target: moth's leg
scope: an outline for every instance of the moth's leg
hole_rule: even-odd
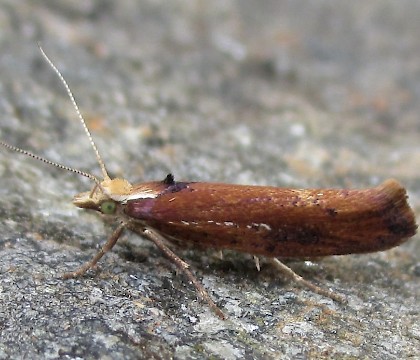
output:
[[[70,272],[63,275],[63,278],[67,279],[70,278],[74,278],[79,277],[83,275],[90,269],[94,267],[97,263],[107,252],[111,250],[116,243],[119,238],[122,234],[125,227],[125,223],[119,225],[105,244],[95,256],[88,262],[87,262],[74,272]]]
[[[347,301],[343,296],[339,295],[332,291],[319,287],[311,282],[306,280],[302,277],[293,271],[292,269],[281,262],[276,258],[268,258],[269,261],[279,270],[285,275],[301,286],[309,288],[312,291],[318,294],[323,296],[328,297],[334,300],[343,303]]]
[[[189,269],[189,265],[185,262],[172,251],[169,247],[165,245],[165,238],[158,233],[150,229],[143,229],[143,234],[147,237],[169,258],[187,277],[191,281],[195,287],[197,292],[201,298],[207,302],[209,306],[216,314],[220,318],[224,320],[226,317],[219,307],[213,301],[203,286]]]
[[[258,257],[254,255],[253,258],[257,271],[260,271],[261,267],[260,269],[260,262],[259,257]]]
[[[99,185],[95,183],[95,184],[91,191],[89,195],[89,198],[92,198],[94,193],[95,193],[96,190],[98,186]]]

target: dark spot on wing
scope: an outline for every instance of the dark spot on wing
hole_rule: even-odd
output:
[[[326,210],[328,215],[332,217],[335,217],[338,213],[336,209],[334,208],[327,208]]]

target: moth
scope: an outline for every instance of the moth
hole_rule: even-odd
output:
[[[188,264],[173,251],[171,244],[190,245],[202,248],[228,249],[268,258],[277,268],[297,282],[316,292],[340,301],[342,297],[327,289],[323,289],[304,279],[278,260],[278,258],[315,258],[331,255],[341,255],[382,251],[399,245],[415,234],[417,227],[414,214],[408,203],[405,189],[395,180],[387,180],[377,187],[365,189],[298,189],[264,186],[235,185],[219,183],[176,181],[171,173],[162,180],[133,184],[125,179],[110,177],[67,82],[40,46],[41,53],[63,84],[93,149],[102,172],[102,180],[91,174],[59,164],[4,142],[0,143],[4,147],[90,179],[94,182],[93,188],[74,197],[73,202],[76,207],[95,211],[116,219],[116,228],[100,251],[88,262],[75,271],[65,274],[65,278],[80,277],[95,266],[105,253],[111,250],[126,229],[152,241],[184,274],[195,287],[199,295],[221,319],[225,319],[225,315],[212,299],[190,269]]]

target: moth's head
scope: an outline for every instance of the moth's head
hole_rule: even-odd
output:
[[[114,214],[118,204],[122,204],[126,201],[132,190],[132,185],[127,180],[119,178],[113,179],[107,178],[100,183],[100,185],[95,185],[92,191],[77,194],[73,199],[73,204],[80,208],[89,209],[99,211],[105,214]]]

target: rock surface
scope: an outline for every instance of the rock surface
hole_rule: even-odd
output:
[[[411,204],[418,215],[420,207],[420,87],[420,37],[420,4],[414,0],[373,2],[237,1],[155,1],[17,2],[8,0],[0,4],[0,139],[61,163],[100,175],[93,153],[61,84],[37,51],[39,41],[69,82],[110,172],[134,182],[161,179],[170,171],[177,179],[302,187],[368,187],[394,176],[408,188]],[[227,253],[222,261],[210,251],[178,251],[229,317],[225,322],[217,319],[204,303],[198,302],[194,289],[149,242],[134,236],[127,236],[100,263],[97,271],[77,280],[61,280],[60,276],[89,259],[116,225],[103,223],[99,216],[76,209],[71,203],[72,195],[91,188],[89,181],[2,149],[0,155],[0,358],[65,359],[127,358],[228,359],[364,358],[398,359],[418,356],[420,333],[419,322],[420,272],[418,235],[395,250],[367,255],[326,258],[319,263],[295,262],[290,265],[305,278],[348,297],[344,306],[288,282],[266,263],[258,273],[250,256]]]

